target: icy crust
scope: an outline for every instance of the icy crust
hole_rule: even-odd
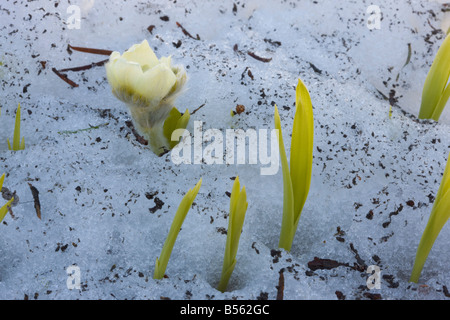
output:
[[[81,30],[71,30],[66,27],[68,1],[3,1],[0,5],[0,80],[1,86],[0,167],[7,175],[4,185],[20,198],[0,227],[0,299],[276,299],[281,271],[284,278],[283,299],[447,299],[450,279],[449,225],[445,225],[430,254],[418,285],[408,283],[417,247],[437,191],[449,151],[448,109],[439,123],[417,120],[422,84],[444,34],[439,28],[443,15],[441,3],[419,1],[378,1],[383,17],[380,31],[366,29],[368,1],[221,1],[152,1],[151,5],[140,1],[81,1]],[[169,56],[187,68],[189,90],[175,103],[180,110],[201,108],[190,119],[203,121],[204,129],[273,128],[273,104],[278,104],[286,142],[292,125],[294,110],[294,87],[299,76],[308,86],[314,106],[315,138],[312,186],[290,254],[277,249],[282,209],[282,184],[281,169],[276,176],[261,176],[258,165],[174,165],[169,154],[159,158],[137,141],[126,121],[131,120],[124,105],[112,96],[103,67],[66,74],[80,87],[72,88],[50,71],[99,61],[106,57],[67,50],[69,45],[122,51],[146,38],[158,56]],[[247,192],[249,204],[237,257],[237,263],[226,293],[217,291],[226,238],[229,197],[234,177],[238,175]],[[203,185],[177,239],[164,280],[152,280],[153,269],[181,198],[203,176]],[[15,110],[19,101],[22,107],[22,133],[28,143],[24,152],[7,151],[6,138],[12,136]],[[81,273],[81,290],[68,290],[66,267],[78,265]],[[381,289],[368,290],[366,283],[369,265],[379,265],[381,272]],[[39,190],[42,219],[37,218],[28,182]],[[245,105],[245,113],[231,118],[230,112],[238,104]],[[199,41],[186,36],[176,22],[180,24]],[[265,63],[250,56],[248,52],[271,61]],[[406,66],[409,42],[412,52],[410,61]],[[391,119],[388,105],[394,104]]]

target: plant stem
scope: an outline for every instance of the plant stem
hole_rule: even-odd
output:
[[[234,268],[236,264],[236,260],[234,260],[232,264],[227,268],[225,266],[225,262],[224,260],[224,264],[222,272],[222,275],[218,286],[218,290],[222,292],[225,292],[230,278],[234,270]]]
[[[166,151],[166,150],[170,150],[170,145],[163,133],[163,126],[158,124],[159,125],[146,129],[144,133],[144,137],[148,140],[149,144],[150,147],[155,154],[160,155]]]

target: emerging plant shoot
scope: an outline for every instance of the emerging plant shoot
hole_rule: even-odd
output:
[[[236,177],[230,197],[230,210],[225,251],[222,272],[221,279],[218,288],[221,292],[225,292],[228,283],[236,263],[236,256],[239,244],[239,241],[248,205],[246,194],[245,186],[243,186],[242,191],[240,188],[239,177]]]
[[[165,273],[166,268],[174,245],[178,234],[180,230],[186,216],[193,202],[197,195],[201,185],[202,180],[201,178],[194,188],[189,190],[182,200],[177,210],[168,235],[165,241],[160,257],[156,259],[156,262],[153,279],[162,279]]]
[[[13,151],[24,150],[25,148],[25,142],[24,137],[22,137],[22,141],[20,141],[20,121],[21,113],[20,102],[16,113],[15,124],[13,140],[13,145],[11,146],[9,139],[8,137],[7,140],[9,150],[15,150]]]
[[[4,218],[5,216],[8,211],[8,209],[11,204],[14,200],[14,198],[11,198],[7,203],[0,208],[0,223]],[[5,174],[3,174],[0,178],[0,192],[2,189],[3,183],[5,178]]]
[[[314,126],[312,105],[309,93],[303,82],[299,79],[296,91],[296,110],[293,124],[290,155],[290,165],[288,163],[283,141],[280,118],[277,107],[275,105],[275,126],[279,141],[279,149],[281,161],[283,178],[283,214],[281,231],[279,243],[279,247],[284,249],[290,251],[302,210],[307,198],[310,186],[312,168],[313,148]]]
[[[450,165],[448,160],[441,183],[436,196],[428,222],[421,239],[418,247],[414,264],[410,280],[412,282],[418,282],[420,275],[429,253],[435,241],[446,222],[450,217]]]
[[[431,119],[438,121],[443,110],[450,96],[450,87],[448,84],[450,73],[450,36],[447,35],[443,43],[439,49],[426,78],[422,94],[422,100],[419,115],[419,119]]]
[[[172,134],[175,130],[182,129],[186,129],[190,118],[190,115],[188,110],[182,115],[176,108],[172,108],[172,109],[163,126],[163,132],[165,137],[169,142],[169,146],[172,150],[179,142],[179,140],[175,141],[172,141]]]

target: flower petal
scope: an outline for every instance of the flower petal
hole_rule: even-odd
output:
[[[148,44],[147,40],[145,40],[140,44],[135,44],[121,56],[128,61],[137,63],[141,66],[143,70],[151,69],[159,63],[158,58]]]
[[[110,56],[108,63],[105,66],[107,79],[112,88],[114,88],[118,86],[117,80],[115,75],[114,68],[116,62],[120,57],[120,53],[116,51],[114,51]]]
[[[139,64],[134,62],[129,62],[122,58],[119,58],[112,67],[114,74],[116,85],[122,89],[132,90],[140,81],[142,77],[143,73],[141,68]]]
[[[161,57],[159,61],[161,64],[165,64],[166,65],[170,68],[171,68],[171,56],[167,57]]]
[[[173,70],[175,74],[177,79],[176,84],[173,89],[173,93],[176,94],[180,92],[180,91],[183,87],[187,79],[187,75],[185,70],[182,66],[178,66],[174,68],[171,69]]]
[[[158,102],[164,98],[169,92],[172,88],[176,82],[176,77],[170,68],[165,64],[159,64],[153,68],[143,73],[143,76],[137,84],[136,82],[136,92],[151,101]]]

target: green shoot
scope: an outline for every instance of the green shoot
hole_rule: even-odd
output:
[[[419,119],[431,119],[438,121],[443,110],[450,96],[450,86],[447,86],[450,74],[450,36],[447,35],[443,43],[439,49],[426,78],[422,94],[422,100],[419,115]]]
[[[88,128],[81,129],[72,131],[59,131],[56,133],[61,134],[74,134],[85,131],[90,131],[95,129],[99,129],[101,127],[109,125],[109,123],[106,123],[95,126],[91,126]]]
[[[3,220],[5,216],[8,211],[8,209],[11,204],[14,200],[14,198],[11,198],[7,203],[0,208],[0,221],[2,221]],[[0,178],[0,192],[2,189],[3,183],[5,178],[5,174],[3,174]]]
[[[194,188],[189,190],[182,200],[177,210],[168,235],[165,241],[160,257],[156,259],[156,262],[153,279],[163,279],[167,265],[175,242],[184,220],[193,202],[196,197],[202,182],[201,178]]]
[[[277,132],[282,169],[283,179],[283,190],[284,194],[283,203],[283,214],[281,231],[279,243],[279,247],[284,249],[290,251],[303,207],[306,201],[310,186],[312,169],[313,147],[314,126],[312,105],[309,93],[303,82],[299,79],[296,91],[296,109],[293,126],[291,144],[290,167],[288,163],[282,135],[281,123],[277,107],[275,105],[275,128]]]
[[[421,239],[418,247],[410,281],[417,283],[426,260],[431,249],[438,235],[446,222],[450,217],[450,161],[447,161],[447,163],[441,183],[436,196],[428,222]]]
[[[173,149],[180,141],[172,141],[171,138],[173,132],[178,129],[186,129],[190,118],[190,115],[188,109],[183,115],[174,107],[165,121],[163,127],[163,133],[166,138],[169,142],[170,149]]]
[[[405,67],[409,64],[411,60],[412,52],[411,43],[409,43],[407,44],[408,48],[408,53],[406,61],[402,67],[397,75],[396,80],[397,81],[399,80],[400,74],[400,73],[403,69]]]
[[[8,146],[9,150],[15,150],[13,151],[24,150],[25,148],[25,142],[24,137],[22,137],[22,141],[20,141],[20,114],[21,116],[20,107],[20,102],[16,113],[15,124],[13,140],[13,143],[12,148],[10,143],[9,138],[7,138]]]
[[[224,293],[236,263],[236,256],[242,229],[248,204],[246,194],[245,185],[241,191],[240,187],[239,178],[236,177],[233,187],[230,199],[230,210],[226,244],[223,265],[221,279],[219,283],[218,290]]]

